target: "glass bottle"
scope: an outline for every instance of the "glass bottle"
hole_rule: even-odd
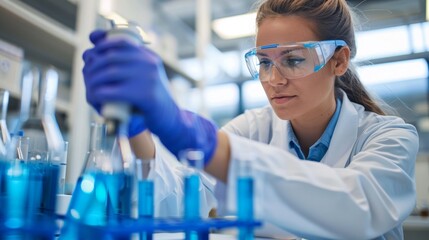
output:
[[[29,155],[30,160],[45,161],[54,164],[59,164],[63,161],[64,155],[64,141],[55,117],[55,104],[57,92],[58,80],[58,72],[52,67],[47,67],[42,73],[42,77],[39,82],[35,77],[33,81],[33,87],[23,85],[23,88],[29,88],[22,91],[27,93],[31,87],[32,99],[36,102],[35,107],[31,107],[31,104],[24,104],[29,107],[29,110],[25,109],[22,110],[21,128],[26,136],[30,138]],[[33,88],[37,86],[39,91],[33,91]]]
[[[1,139],[4,145],[7,145],[10,141],[10,134],[7,126],[6,119],[8,105],[9,99],[9,91],[8,91],[4,89],[0,89],[0,133]]]
[[[60,182],[59,171],[61,163],[65,160],[64,141],[55,117],[55,104],[57,92],[58,80],[58,74],[54,67],[47,66],[40,75],[40,70],[33,68],[31,77],[24,77],[22,85],[21,111],[19,123],[15,132],[22,131],[25,138],[29,139],[28,150],[28,159],[27,163],[32,174],[41,176],[42,180],[42,199],[40,208],[40,212],[44,214],[55,214],[56,196]],[[34,86],[38,86],[38,91],[33,90]],[[32,106],[32,100],[36,103]],[[16,143],[13,144],[15,149]]]

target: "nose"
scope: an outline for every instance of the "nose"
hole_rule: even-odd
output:
[[[286,85],[288,82],[287,78],[283,76],[283,75],[279,69],[276,65],[273,65],[272,69],[271,67],[271,72],[269,78],[268,83],[273,86],[284,85]]]

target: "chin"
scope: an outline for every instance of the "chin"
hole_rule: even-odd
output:
[[[293,118],[291,112],[286,109],[281,109],[274,107],[273,107],[275,114],[276,112],[277,117],[283,120],[291,120]]]

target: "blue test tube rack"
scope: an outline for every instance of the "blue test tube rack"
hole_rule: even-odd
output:
[[[261,222],[256,220],[248,221],[236,219],[235,220],[214,218],[189,220],[182,218],[155,218],[151,219],[143,218],[137,219],[122,219],[122,221],[113,223],[106,226],[91,226],[76,222],[77,226],[88,236],[104,239],[105,238],[122,239],[143,232],[151,233],[164,232],[190,232],[203,233],[207,234],[206,236],[199,235],[199,237],[207,237],[208,240],[208,233],[212,230],[217,230],[233,228],[245,228],[252,229],[261,226]]]
[[[93,225],[64,216],[51,215],[51,214],[17,227],[4,224],[0,224],[0,232],[11,235],[28,236],[32,239],[40,236],[41,239],[53,239],[55,235],[60,231],[57,220],[62,221],[77,230],[75,235],[77,238],[94,239],[132,239],[133,236],[139,235],[141,240],[151,240],[154,233],[163,232],[176,232],[193,233],[185,235],[188,239],[196,239],[201,240],[208,239],[210,231],[235,228],[239,230],[238,239],[243,240],[253,239],[253,229],[261,226],[262,222],[254,219],[253,214],[253,179],[247,175],[239,175],[237,179],[237,219],[211,218],[202,218],[198,209],[200,202],[198,189],[200,184],[200,180],[197,172],[196,172],[185,177],[185,213],[183,218],[154,218],[154,185],[153,181],[146,179],[139,179],[139,198],[143,201],[139,201],[139,215],[138,219],[134,219],[127,216],[118,216],[117,221],[110,221],[103,225]],[[3,174],[9,165],[1,161],[0,168]],[[5,192],[0,192],[0,200],[2,200]],[[1,187],[4,182],[5,178],[1,178],[0,183]]]

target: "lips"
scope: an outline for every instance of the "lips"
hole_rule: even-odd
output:
[[[297,96],[295,95],[276,95],[272,97],[271,96],[271,101],[276,104],[283,104],[288,102],[292,100]]]

